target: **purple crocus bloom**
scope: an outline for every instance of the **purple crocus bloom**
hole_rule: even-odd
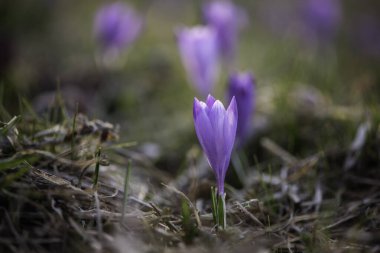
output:
[[[254,107],[255,81],[253,77],[250,73],[236,73],[229,76],[228,93],[228,97],[230,102],[234,96],[236,99],[238,111],[237,137],[240,146],[247,134],[248,128],[249,130],[250,121]]]
[[[212,28],[205,26],[198,26],[191,28],[182,28],[177,31],[177,40],[181,58],[188,75],[188,77],[192,83],[202,96],[206,97],[212,90],[218,76],[219,68],[219,59],[216,32]]]
[[[203,11],[204,18],[207,24],[213,27],[217,31],[218,41],[219,46],[221,54],[225,60],[229,61],[233,61],[234,57],[238,38],[238,34],[239,26],[241,25],[244,18],[245,14],[242,10],[238,9],[232,2],[226,0],[224,1],[213,1],[209,3],[204,6]]]
[[[142,20],[140,16],[128,5],[124,3],[120,2],[109,4],[102,7],[97,13],[95,18],[94,31],[96,37],[99,41],[104,50],[114,49],[119,50],[123,49],[128,46],[136,39],[140,32],[142,27]]]
[[[194,123],[197,136],[202,148],[208,159],[210,165],[214,171],[216,178],[218,190],[218,194],[222,196],[224,193],[224,183],[226,172],[228,168],[232,151],[234,144],[237,126],[238,114],[235,98],[232,98],[229,106],[226,110],[221,102],[210,95],[207,98],[206,102],[199,101],[196,97],[194,100],[193,111]]]
[[[328,41],[333,38],[339,26],[341,19],[341,7],[338,0],[305,0],[302,2],[302,6],[303,21],[306,25],[308,29],[311,36],[313,36],[321,41]]]

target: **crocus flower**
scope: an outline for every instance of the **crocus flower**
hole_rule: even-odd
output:
[[[128,5],[124,3],[120,2],[109,4],[102,7],[97,13],[95,18],[94,31],[96,37],[99,41],[104,51],[105,50],[120,50],[125,48],[129,46],[138,36],[141,30],[142,26],[142,20],[140,16]]]
[[[302,20],[307,27],[309,34],[315,38],[321,41],[328,41],[333,38],[339,26],[341,19],[341,7],[338,0],[306,0],[302,2],[302,10],[303,20]]]
[[[199,26],[191,28],[182,28],[177,31],[177,41],[181,57],[189,79],[202,96],[206,97],[212,90],[217,78],[219,70],[219,61],[217,41],[216,32],[212,28],[204,26]]]
[[[208,159],[208,161],[214,172],[216,177],[219,196],[224,196],[224,183],[226,172],[228,168],[232,151],[234,144],[237,126],[238,114],[235,98],[232,98],[230,104],[226,110],[221,102],[210,95],[207,98],[206,102],[199,101],[197,98],[194,99],[193,110],[194,123],[197,136],[202,148]]]
[[[229,61],[233,61],[236,49],[236,46],[238,38],[238,34],[239,26],[242,24],[245,14],[242,10],[237,8],[232,2],[226,0],[224,1],[213,1],[209,3],[204,6],[203,11],[204,18],[207,24],[213,27],[217,32],[218,39],[218,43],[220,50],[221,54],[225,60]]]
[[[251,116],[254,109],[254,104],[255,82],[253,76],[249,73],[238,73],[230,75],[229,79],[228,88],[228,101],[232,101],[231,100],[234,96],[236,99],[238,111],[237,137],[239,144],[241,144],[246,136],[249,128]]]

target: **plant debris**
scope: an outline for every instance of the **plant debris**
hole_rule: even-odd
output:
[[[51,123],[45,120],[16,117],[1,123],[0,170],[0,210],[1,214],[0,231],[0,252],[89,252],[201,252],[205,251],[220,252],[279,252],[368,252],[379,251],[378,240],[379,236],[380,180],[378,170],[379,133],[368,122],[360,125],[353,144],[338,152],[334,149],[324,151],[301,158],[291,154],[269,137],[261,138],[261,144],[271,158],[257,163],[251,168],[244,168],[245,174],[243,188],[226,187],[230,197],[226,200],[228,229],[217,231],[213,222],[209,192],[211,172],[203,157],[193,153],[189,169],[176,176],[166,174],[155,167],[153,162],[147,162],[142,153],[132,147],[135,143],[118,143],[118,127],[100,120],[90,120],[82,114],[77,114],[75,125],[70,118],[63,119],[61,123]],[[131,158],[131,176],[125,176],[127,164]],[[97,187],[94,180],[98,176]],[[262,169],[268,165],[269,170]]]

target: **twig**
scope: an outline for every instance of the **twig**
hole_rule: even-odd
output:
[[[73,190],[78,193],[88,196],[92,196],[90,194],[83,190],[74,186],[68,181],[62,178],[55,175],[50,174],[42,170],[38,169],[34,167],[29,164],[30,168],[31,166],[32,172],[33,174],[48,181],[53,184],[60,186],[64,186]]]
[[[268,138],[263,138],[261,141],[261,145],[269,151],[283,160],[285,163],[289,164],[293,164],[297,162],[297,158],[296,158],[288,152],[278,145],[273,141]]]
[[[94,159],[83,161],[74,162],[68,159],[63,158],[56,155],[55,154],[48,151],[32,149],[28,149],[22,151],[15,155],[13,156],[17,158],[19,156],[23,157],[24,156],[35,155],[39,155],[52,160],[53,161],[58,161],[58,162],[71,167],[82,168],[89,165],[93,164],[96,160]]]
[[[142,200],[139,199],[133,196],[130,196],[129,199],[136,202],[137,203],[141,205],[150,209],[153,209],[152,206]]]
[[[237,201],[234,203],[239,207],[242,212],[243,212],[251,219],[260,226],[263,227],[265,227],[263,223],[259,222],[261,221],[259,220],[250,212],[243,206]]]
[[[99,234],[102,234],[103,228],[102,229],[101,215],[100,208],[100,204],[97,191],[95,191],[94,194],[95,203],[96,211],[96,215],[97,229]]]
[[[342,223],[346,222],[347,221],[356,217],[358,215],[350,215],[334,223],[324,227],[321,229],[322,231],[330,229],[339,225]]]

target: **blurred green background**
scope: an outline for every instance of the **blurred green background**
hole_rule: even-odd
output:
[[[126,1],[144,17],[144,28],[139,37],[127,50],[125,55],[114,67],[106,67],[98,62],[99,48],[93,34],[93,22],[97,10],[109,1],[30,0],[14,1],[0,1],[0,84],[2,88],[2,104],[12,114],[20,114],[19,98],[26,97],[41,115],[51,105],[58,86],[71,114],[79,101],[79,110],[93,117],[102,118],[121,125],[121,135],[123,139],[136,141],[140,143],[158,143],[166,155],[178,158],[196,143],[192,120],[192,109],[193,97],[198,95],[188,82],[180,59],[174,35],[175,28],[181,25],[190,26],[203,23],[201,11],[202,1],[172,0]],[[302,154],[334,143],[337,147],[352,140],[356,127],[369,114],[377,116],[380,75],[380,1],[359,1],[353,0],[337,1],[342,9],[337,31],[331,39],[308,38],[307,32],[313,29],[303,22],[300,6],[303,0],[269,0],[246,1],[234,1],[247,12],[248,22],[240,33],[236,70],[253,71],[257,81],[257,109],[253,121],[258,134],[260,130],[282,144],[290,151]],[[222,71],[214,96],[224,100],[227,73]],[[251,152],[255,147],[257,139],[254,135],[246,148]],[[308,114],[321,115],[322,121],[315,121],[308,118]]]

